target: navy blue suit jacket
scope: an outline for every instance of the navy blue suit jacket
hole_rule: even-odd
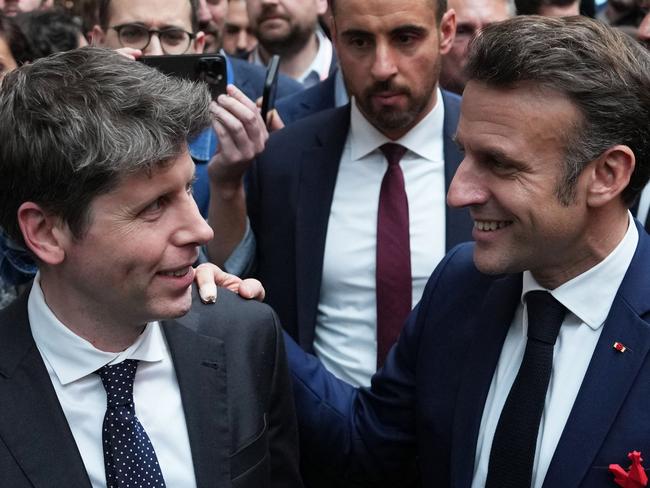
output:
[[[257,275],[265,285],[268,303],[278,312],[285,329],[308,351],[312,350],[322,271],[326,232],[339,165],[350,122],[350,105],[318,113],[272,135],[265,150],[253,164],[249,173],[247,196],[250,221],[257,240]],[[452,138],[455,132],[459,115],[460,97],[443,92],[443,101],[445,105],[444,136],[445,178],[447,188],[462,158]],[[446,249],[471,238],[472,222],[466,209],[446,209]]]
[[[335,97],[336,75],[337,74],[333,73],[323,81],[309,88],[278,100],[276,108],[284,124],[288,125],[296,121],[318,112],[335,107]]]
[[[372,480],[371,486],[401,486],[399,481],[417,458],[423,486],[469,488],[472,480],[476,445],[483,409],[503,343],[520,298],[523,275],[488,276],[479,272],[472,262],[473,244],[467,242],[450,252],[432,275],[420,303],[410,315],[397,344],[391,351],[384,368],[374,376],[371,389],[356,390],[331,376],[315,357],[306,354],[295,344],[288,344],[289,361],[294,377],[294,388],[301,431],[302,458],[330,464],[330,471],[344,471],[349,476]],[[607,466],[612,462],[629,467],[628,452],[635,450],[650,454],[650,276],[650,238],[637,222],[640,238],[634,257],[614,300],[592,359],[546,475],[543,488],[611,487],[615,484]],[[612,348],[617,341],[628,346],[628,351],[621,353]]]
[[[233,84],[239,88],[247,97],[254,101],[262,95],[266,73],[265,68],[234,57],[228,57],[233,69]],[[277,87],[277,95],[278,99],[304,90],[303,85],[297,81],[287,76],[280,74]]]

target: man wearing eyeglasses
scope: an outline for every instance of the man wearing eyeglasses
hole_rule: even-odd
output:
[[[93,41],[96,45],[118,49],[135,59],[141,56],[203,53],[207,37],[199,28],[199,21],[204,4],[195,0],[100,0],[98,4],[99,22],[93,29]],[[235,85],[228,88],[228,96],[221,96],[212,107],[214,118],[213,127],[201,133],[189,143],[190,152],[197,166],[194,195],[202,215],[206,217],[210,194],[206,163],[214,156],[225,159],[231,164],[238,164],[240,160],[249,159],[263,150],[268,133],[253,101],[262,95],[265,70],[240,60],[227,58],[228,84]],[[283,76],[278,85],[278,99],[302,89],[302,84]]]

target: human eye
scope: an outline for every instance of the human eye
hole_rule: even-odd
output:
[[[148,31],[144,27],[137,25],[123,25],[120,29],[119,34],[121,41],[127,43],[137,43],[148,37]]]
[[[186,39],[187,33],[180,29],[166,29],[162,30],[160,34],[163,39],[165,43],[172,45],[183,43]]]

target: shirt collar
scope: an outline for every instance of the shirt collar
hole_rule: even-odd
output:
[[[105,352],[94,347],[91,343],[77,335],[59,321],[47,304],[40,286],[40,274],[36,274],[28,300],[28,313],[31,331],[38,349],[50,365],[60,382],[64,385],[75,381],[93,373],[104,365],[119,363],[126,359],[134,359],[150,362],[155,362],[163,360],[165,356],[166,346],[159,322],[152,322],[147,324],[143,332],[133,344],[122,352]]]
[[[353,161],[358,160],[376,150],[382,145],[388,142],[398,143],[425,160],[438,161],[443,153],[443,141],[444,107],[440,90],[436,87],[436,103],[432,110],[416,125],[398,140],[392,141],[383,134],[366,119],[357,107],[356,100],[352,97],[351,110],[350,140],[351,146],[351,157]]]
[[[549,292],[571,312],[595,331],[604,324],[617,292],[630,264],[637,246],[639,235],[630,213],[628,211],[628,228],[622,240],[606,258],[593,267]],[[523,273],[522,302],[523,304],[525,294],[533,290],[544,290],[528,270]]]
[[[318,43],[318,49],[316,55],[309,66],[296,80],[302,83],[313,72],[317,73],[320,80],[325,80],[329,75],[332,61],[333,47],[331,42],[323,32],[319,26],[315,32]],[[257,65],[266,66],[260,55],[258,46],[253,51],[250,58],[252,63]]]

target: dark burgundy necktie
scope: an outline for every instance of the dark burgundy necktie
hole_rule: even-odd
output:
[[[406,194],[403,174],[399,162],[407,149],[399,144],[387,143],[380,147],[388,162],[388,167],[382,181],[379,201],[377,231],[376,262],[377,335],[377,367],[382,365],[390,348],[396,341],[405,320],[411,309],[412,285],[410,252],[408,199]]]

